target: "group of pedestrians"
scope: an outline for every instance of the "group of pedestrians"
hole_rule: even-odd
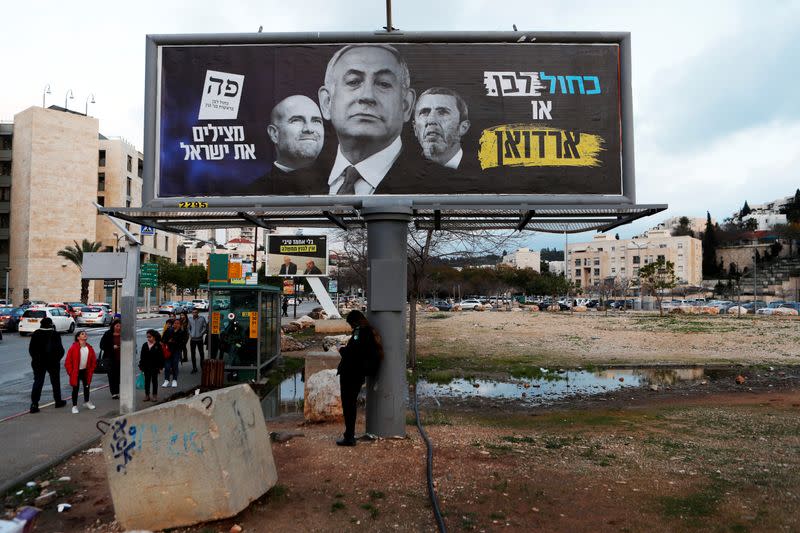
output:
[[[65,351],[60,335],[49,317],[41,319],[39,328],[32,334],[29,346],[34,379],[31,395],[30,413],[39,413],[39,403],[45,378],[49,374],[56,408],[64,407],[67,402],[61,397],[60,374],[61,361],[64,357]],[[72,414],[79,413],[78,402],[80,386],[83,385],[83,405],[90,410],[96,409],[90,398],[90,388],[93,376],[98,366],[98,357],[88,340],[87,331],[81,330],[75,333],[73,343],[66,352],[64,364],[72,390]],[[119,319],[114,319],[100,341],[101,358],[108,358],[107,370],[109,377],[109,387],[113,398],[119,398],[120,350],[120,339],[121,325]]]
[[[87,333],[83,330],[76,332],[73,344],[65,351],[61,337],[50,318],[46,317],[41,320],[40,327],[32,334],[29,349],[34,378],[31,394],[30,413],[37,413],[45,378],[49,376],[56,408],[64,407],[67,403],[62,397],[60,378],[62,359],[72,388],[72,413],[79,413],[78,401],[81,384],[83,388],[83,405],[89,410],[95,409],[95,405],[90,401],[91,383],[98,366],[98,361],[105,359],[102,371],[108,373],[109,387],[112,399],[119,399],[121,348],[121,321],[116,317],[101,338],[99,356],[89,342]],[[157,382],[162,369],[165,377],[162,387],[176,387],[181,362],[187,362],[187,343],[191,346],[192,374],[198,371],[196,353],[199,349],[201,366],[205,356],[203,340],[207,332],[207,320],[193,309],[191,318],[185,311],[180,317],[170,316],[161,333],[153,329],[146,331],[146,341],[141,347],[138,367],[144,377],[145,401],[157,401]]]

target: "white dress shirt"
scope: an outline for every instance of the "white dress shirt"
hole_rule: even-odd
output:
[[[446,167],[454,169],[457,169],[463,156],[463,151],[460,147],[458,151],[447,163],[443,164]]]
[[[389,146],[355,165],[348,161],[341,150],[341,145],[337,149],[337,155],[328,180],[329,188],[329,194],[336,194],[345,181],[342,174],[347,167],[354,166],[362,178],[355,183],[355,195],[372,195],[398,157],[402,148],[402,142],[398,136]]]
[[[276,161],[272,164],[279,169],[287,173],[293,172],[295,169],[286,166]]]

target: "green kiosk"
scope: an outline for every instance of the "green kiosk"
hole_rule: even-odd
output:
[[[251,278],[236,277],[237,269],[226,268],[225,279],[220,279],[222,258],[227,266],[227,256],[223,256],[215,266],[213,260],[210,266],[208,336],[208,352],[210,358],[224,360],[226,381],[240,381],[257,380],[264,372],[267,366],[280,355],[280,307],[281,289],[273,286],[253,284]],[[234,277],[227,278],[232,272]]]

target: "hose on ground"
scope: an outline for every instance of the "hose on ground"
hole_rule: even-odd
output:
[[[427,486],[429,498],[431,502],[433,511],[437,524],[438,529],[440,533],[446,533],[447,530],[439,507],[438,497],[435,492],[433,481],[433,447],[425,431],[421,424],[418,407],[416,383],[413,386],[413,405],[417,427],[422,437],[426,444],[427,452]]]

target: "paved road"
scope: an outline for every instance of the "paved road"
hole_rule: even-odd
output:
[[[28,410],[30,405],[30,395],[33,378],[28,351],[30,336],[22,337],[15,333],[3,333],[3,340],[0,344],[0,420]],[[163,325],[165,317],[137,321],[137,330],[136,345],[139,346],[145,342],[145,331],[151,328],[160,329]],[[85,328],[89,336],[89,342],[99,354],[100,338],[107,328]],[[52,388],[47,377],[39,405],[45,405],[53,401]],[[68,378],[62,364],[61,381],[62,397],[69,400],[71,393]],[[92,389],[107,389],[108,381],[107,375],[95,375],[92,381]],[[62,334],[62,341],[66,351],[73,341],[73,334]]]

